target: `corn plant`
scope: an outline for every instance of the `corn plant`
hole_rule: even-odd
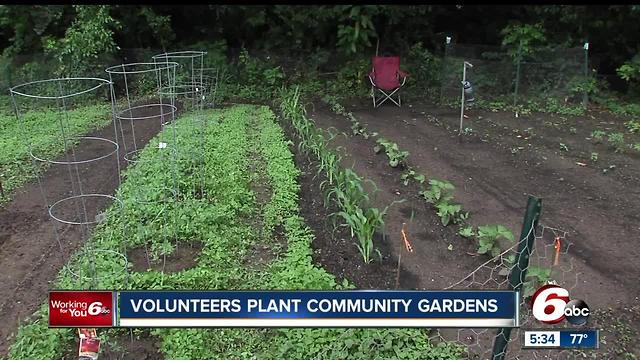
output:
[[[395,201],[382,210],[371,207],[364,210],[360,207],[356,207],[353,212],[349,213],[343,210],[337,214],[345,220],[345,225],[350,227],[351,236],[358,239],[357,247],[365,263],[370,263],[372,260],[371,256],[374,249],[373,238],[376,231],[382,229],[385,223],[384,218],[390,206],[396,203],[404,202],[406,200]],[[378,252],[380,257],[382,255]]]
[[[512,242],[514,241],[514,236],[512,232],[502,225],[485,225],[478,227],[478,235],[477,237],[479,242],[477,252],[479,254],[489,254],[493,257],[497,256],[502,252],[498,242],[501,237]]]
[[[337,172],[335,178],[335,186],[325,194],[325,206],[329,201],[333,197],[340,208],[344,210],[352,208],[356,206],[363,206],[369,201],[369,197],[363,186],[363,181],[352,169],[346,169]]]

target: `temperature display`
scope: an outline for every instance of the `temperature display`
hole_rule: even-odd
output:
[[[523,348],[598,348],[599,342],[599,334],[598,330],[573,330],[568,329],[564,330],[528,330],[524,331],[524,337]]]

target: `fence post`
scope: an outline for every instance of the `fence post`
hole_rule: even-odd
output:
[[[522,42],[520,42],[516,59],[517,59],[516,68],[516,79],[514,93],[514,108],[517,104],[517,101],[519,88],[520,76],[520,67],[522,56]]]
[[[589,67],[588,62],[588,58],[589,42],[585,42],[583,47],[584,51],[584,70],[585,82],[589,76],[589,72],[588,69]],[[588,103],[588,93],[586,89],[583,92],[583,106],[586,110]]]
[[[515,264],[512,270],[510,278],[510,288],[515,291],[520,291],[524,283],[529,264],[529,259],[533,249],[535,238],[535,229],[538,223],[542,206],[541,200],[533,196],[529,195],[521,233],[519,240],[518,250]],[[501,328],[496,335],[492,355],[492,360],[503,360],[506,354],[512,328]]]
[[[444,89],[446,85],[445,83],[447,78],[448,70],[448,62],[449,49],[451,41],[452,38],[450,36],[446,36],[445,43],[444,56],[442,66],[442,72],[440,76],[441,77],[440,82],[440,100],[441,106],[443,103],[444,93]]]

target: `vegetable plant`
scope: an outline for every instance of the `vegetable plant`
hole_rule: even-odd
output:
[[[524,284],[523,291],[523,297],[527,298],[533,295],[536,289],[550,281],[551,277],[552,269],[535,266],[529,266]]]
[[[422,174],[417,174],[415,170],[409,168],[406,172],[401,175],[401,180],[402,178],[404,186],[408,185],[411,180],[413,180],[421,184],[423,184],[424,183],[426,179],[424,175]]]
[[[405,161],[409,154],[409,151],[401,151],[396,143],[390,141],[384,138],[380,138],[375,142],[379,145],[374,146],[374,151],[376,154],[383,150],[384,150],[389,160],[389,165],[394,168],[400,166],[400,165],[405,166]]]
[[[498,242],[499,239],[505,239],[511,242],[514,242],[514,236],[512,232],[502,225],[486,225],[478,227],[478,245],[477,254],[488,254],[495,258],[497,256],[502,252]]]
[[[624,138],[624,134],[620,133],[612,133],[610,134],[609,134],[607,139],[609,144],[613,147],[614,147],[616,153],[621,153],[623,152],[625,147]]]
[[[591,134],[592,139],[597,143],[601,143],[606,135],[606,132],[605,132],[601,130],[594,130]]]

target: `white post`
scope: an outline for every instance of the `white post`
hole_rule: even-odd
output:
[[[463,61],[463,73],[462,86],[461,103],[460,122],[459,137],[462,133],[464,112],[465,100],[464,82],[466,81],[466,63],[467,62]]]

